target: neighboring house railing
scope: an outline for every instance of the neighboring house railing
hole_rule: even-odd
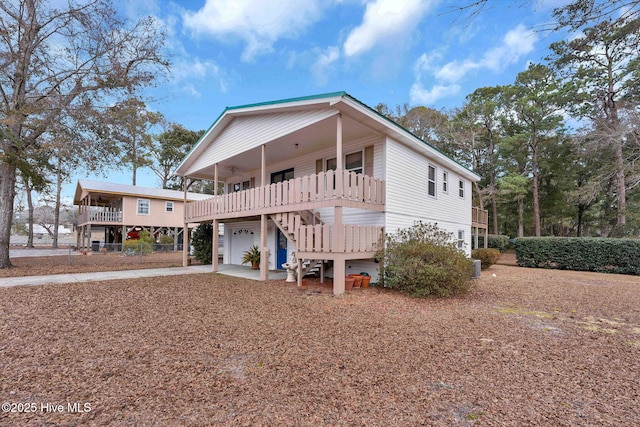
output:
[[[296,235],[296,246],[299,253],[307,252],[320,253],[351,253],[374,252],[378,249],[380,243],[384,237],[384,229],[380,226],[364,226],[347,224],[340,227],[328,224],[300,226],[297,230]],[[341,237],[337,231],[342,231]]]
[[[270,214],[292,210],[302,210],[333,206],[354,207],[373,210],[383,210],[385,202],[385,184],[383,180],[348,171],[335,172],[331,171],[297,178],[277,183],[214,197],[204,200],[187,203],[185,210],[185,220],[203,220],[217,218],[229,218],[261,214]]]
[[[122,223],[122,211],[114,209],[107,208],[99,211],[92,210],[88,210],[80,213],[80,218],[79,224],[94,223]]]
[[[472,224],[474,227],[487,228],[488,226],[488,210],[483,210],[477,207],[472,207]]]

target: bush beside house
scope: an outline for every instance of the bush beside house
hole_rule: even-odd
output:
[[[414,226],[406,229],[400,229],[396,234],[386,234],[386,247],[378,252],[377,257],[380,261],[380,284],[385,287],[392,288],[416,297],[433,296],[452,296],[466,292],[470,286],[473,269],[473,262],[457,249],[453,234],[440,230],[436,225],[418,222]]]

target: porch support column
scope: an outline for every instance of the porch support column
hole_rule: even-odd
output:
[[[475,226],[474,241],[474,247],[475,249],[479,249],[478,244],[479,246],[479,227],[477,226]]]
[[[260,280],[264,281],[268,280],[268,272],[269,262],[268,255],[269,251],[267,245],[267,214],[261,214],[260,248],[261,252],[260,265]],[[266,146],[264,143],[261,147],[261,186],[266,185]]]
[[[484,230],[484,247],[485,249],[488,248],[488,224],[487,226]]]
[[[121,239],[121,251],[119,252],[124,252],[124,243],[126,239],[127,235],[127,229],[126,225],[123,224],[122,226]]]
[[[218,269],[219,245],[218,220],[214,218],[212,225],[212,271],[217,273]]]
[[[338,253],[334,261],[333,294],[336,296],[345,293],[345,280],[346,270],[344,254],[345,253],[344,246],[344,226],[342,222],[342,212],[343,208],[340,206],[336,206],[335,209],[334,228],[334,232],[336,236],[334,241],[336,245],[335,251]]]
[[[346,271],[344,255],[344,237],[343,214],[343,209],[341,205],[334,208],[334,229],[335,237],[334,242],[336,246],[333,250],[339,254],[334,260],[333,292],[334,296],[340,295],[345,292],[345,277]],[[336,140],[336,173],[340,174],[336,181],[336,189],[337,195],[340,199],[342,196],[341,190],[342,186],[343,161],[342,132],[342,115],[338,113],[337,117]]]
[[[212,271],[217,273],[218,269],[219,249],[219,227],[218,220],[214,218],[212,225]],[[214,182],[213,197],[217,196],[218,182],[218,163],[214,163]]]
[[[173,229],[174,239],[174,246],[173,251],[176,252],[177,252],[178,244],[178,227],[174,227]]]
[[[343,166],[343,152],[342,129],[342,115],[338,113],[337,117],[336,144],[336,172],[342,172]]]
[[[189,246],[188,229],[188,223],[186,222],[187,206],[186,207],[187,201],[187,182],[188,178],[185,176],[183,180],[183,190],[184,194],[183,199],[184,214],[183,223],[183,267],[187,267],[188,263]]]

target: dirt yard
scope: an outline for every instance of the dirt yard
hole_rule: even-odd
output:
[[[177,267],[182,266],[182,252],[161,252],[138,256],[125,256],[120,253],[93,253],[89,252],[87,256],[74,253],[70,255],[34,257],[12,257],[11,261],[14,267],[9,269],[0,269],[0,277],[10,277],[72,273],[80,273],[100,271],[130,270],[135,269]]]
[[[468,295],[453,299],[414,299],[380,288],[356,289],[341,297],[332,297],[328,286],[313,284],[302,291],[281,280],[263,283],[210,274],[66,285],[28,286],[0,289],[0,363],[2,375],[0,395],[3,404],[0,425],[23,426],[62,425],[198,425],[415,426],[634,426],[640,424],[640,277],[528,269],[502,264],[485,270]]]

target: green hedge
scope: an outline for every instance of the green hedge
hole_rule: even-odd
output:
[[[515,251],[518,265],[525,267],[533,267],[623,274],[640,275],[640,240],[626,239],[536,237],[515,239]]]
[[[509,240],[509,236],[501,235],[489,234],[487,241],[487,247],[489,248],[498,249],[502,253],[511,248],[511,244]],[[473,249],[480,249],[484,248],[484,236],[479,234],[478,239],[478,248]]]

